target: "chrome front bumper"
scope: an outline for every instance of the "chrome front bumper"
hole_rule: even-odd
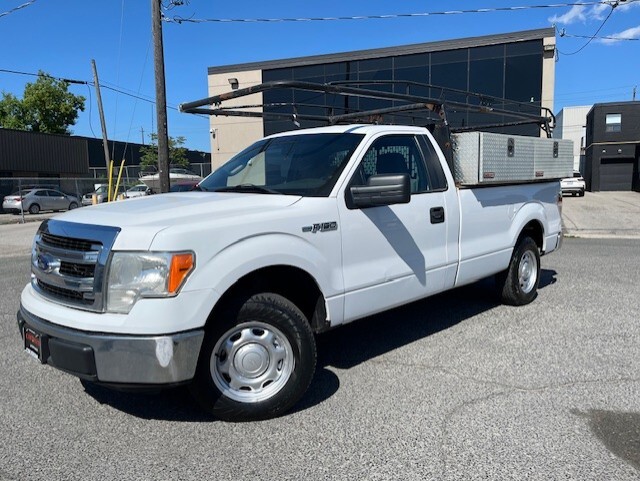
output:
[[[141,336],[91,333],[59,326],[31,314],[21,306],[16,318],[21,334],[24,339],[25,326],[41,335],[43,353],[42,362],[84,379],[104,383],[140,385],[151,385],[174,384],[190,380],[194,376],[200,350],[204,336],[204,330],[196,330],[165,335]]]

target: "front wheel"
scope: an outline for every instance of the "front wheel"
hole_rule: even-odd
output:
[[[75,202],[71,202],[68,208],[68,210],[72,210],[77,208],[78,206],[79,205]]]
[[[314,337],[309,324],[300,310],[286,298],[271,292],[251,296],[236,312],[228,310],[221,319],[212,319],[214,324],[207,329],[195,376],[190,388],[192,393],[204,409],[220,419],[228,421],[244,421],[273,418],[283,413],[295,404],[307,390],[315,371],[316,349]]]
[[[496,282],[500,295],[501,299],[505,304],[514,305],[523,305],[528,304],[534,300],[537,294],[537,289],[539,284],[540,270],[540,256],[538,247],[532,238],[526,236],[520,238],[514,249],[508,268],[504,271],[496,276]]]

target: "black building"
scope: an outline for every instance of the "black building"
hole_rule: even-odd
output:
[[[332,54],[211,67],[207,70],[210,96],[265,82],[283,80],[302,81],[320,84],[332,82],[355,82],[368,88],[464,103],[484,102],[476,97],[471,98],[463,92],[470,91],[487,96],[487,105],[512,111],[512,101],[520,102],[518,108],[539,115],[543,106],[552,110],[555,69],[555,32],[553,28],[542,29]],[[343,97],[294,89],[290,90],[270,90],[246,100],[247,104],[264,105],[265,112],[313,115],[327,115],[326,105],[340,113],[390,107],[391,101],[363,98],[351,98],[345,101]],[[243,120],[236,118],[211,117],[213,163],[217,165],[262,136],[297,128],[291,121],[271,118]],[[447,118],[452,127],[462,127],[503,123],[506,119],[500,116],[456,111],[451,109],[447,111]],[[540,128],[535,125],[520,125],[501,129],[505,133],[540,136]],[[421,126],[424,119],[412,119],[405,116],[394,123],[412,123]],[[301,128],[317,126],[317,122],[306,120],[299,122]],[[296,112],[291,111],[279,105],[296,103]],[[384,85],[368,82],[392,81]]]
[[[585,169],[584,176],[587,183],[587,189],[591,191],[640,191],[640,101],[595,104],[587,115],[585,162]]]
[[[95,177],[94,168],[103,176],[106,169],[102,139],[85,137],[48,134],[0,128],[0,178],[33,177],[51,178],[78,177]],[[108,147],[115,167],[119,167],[121,160],[125,159],[124,167],[129,168],[137,174],[136,170],[140,164],[142,144],[113,141],[108,141]],[[210,164],[211,158],[209,153],[187,150],[186,155],[191,164]],[[208,168],[205,175],[211,172]]]

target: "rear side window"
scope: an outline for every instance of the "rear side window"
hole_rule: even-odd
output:
[[[425,162],[430,181],[431,191],[438,191],[447,190],[448,187],[446,177],[440,161],[436,152],[432,144],[426,136],[419,136],[419,143]]]

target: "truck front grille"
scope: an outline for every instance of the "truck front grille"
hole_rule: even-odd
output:
[[[57,287],[46,283],[39,280],[36,280],[38,287],[43,291],[53,296],[58,298],[70,300],[75,302],[79,302],[83,301],[83,297],[82,293],[74,290]]]
[[[41,225],[35,238],[32,255],[32,286],[42,295],[55,302],[101,313],[104,305],[104,290],[106,266],[112,246],[119,231],[118,228],[95,225],[79,224],[53,220],[47,220]]]
[[[94,276],[95,268],[95,264],[85,264],[69,262],[61,262],[60,273],[71,277],[75,277],[86,278]]]
[[[82,251],[86,252],[91,250],[92,244],[90,241],[79,239],[74,239],[66,237],[58,236],[46,233],[43,233],[41,237],[43,243],[53,247],[75,251]]]

